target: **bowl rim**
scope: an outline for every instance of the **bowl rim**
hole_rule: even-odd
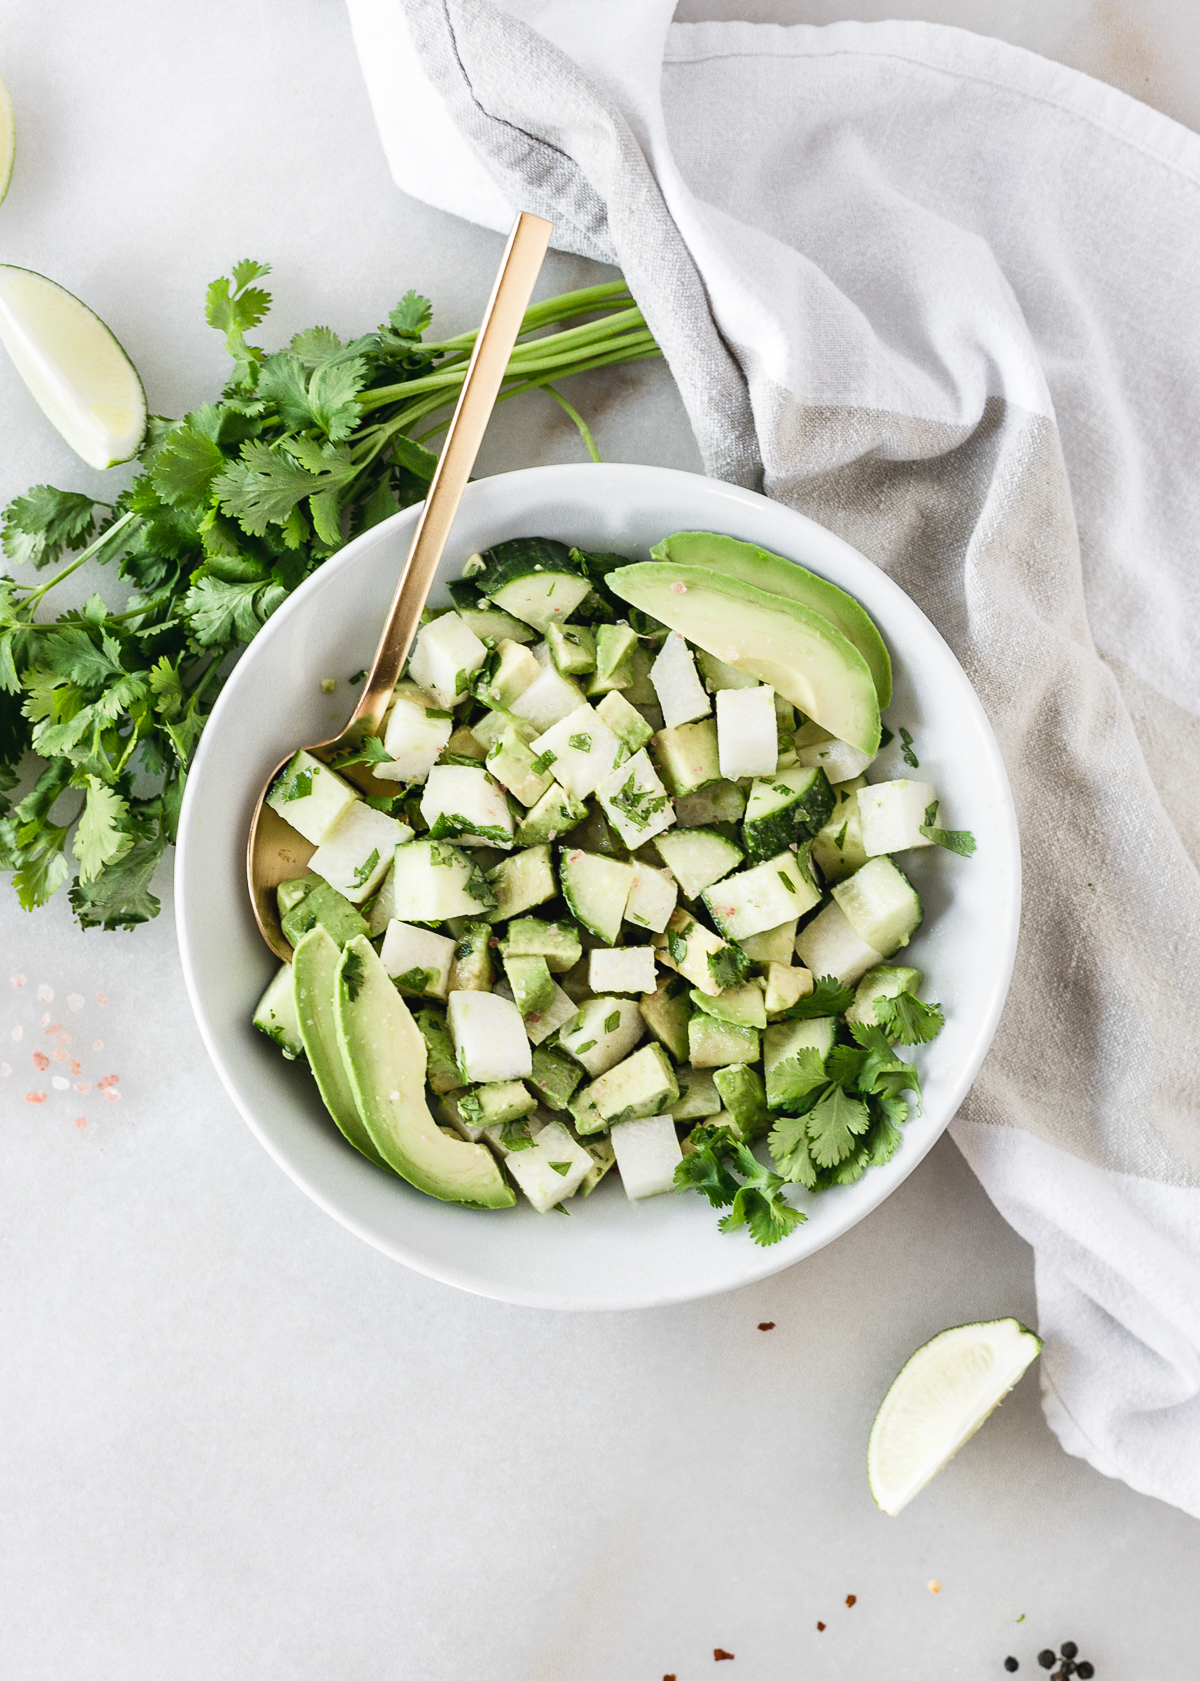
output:
[[[515,1305],[571,1311],[610,1311],[671,1305],[727,1292],[781,1272],[818,1252],[875,1211],[919,1165],[947,1129],[967,1094],[992,1043],[1011,983],[1020,929],[1022,889],[1020,842],[1014,802],[1002,754],[983,705],[952,649],[917,604],[893,579],[837,534],[788,505],[739,486],[680,469],[630,463],[542,465],[490,476],[468,484],[463,503],[503,483],[515,499],[547,479],[568,485],[572,475],[594,490],[601,475],[662,485],[703,485],[728,503],[734,523],[737,509],[766,507],[796,523],[797,534],[838,555],[851,571],[866,567],[887,594],[892,592],[914,613],[960,673],[988,761],[987,770],[1000,800],[995,835],[1011,872],[1012,896],[1002,942],[992,948],[995,960],[987,1003],[946,1096],[944,1120],[919,1140],[905,1130],[909,1147],[859,1180],[834,1217],[825,1219],[801,1252],[785,1240],[765,1249],[753,1246],[729,1280],[697,1288],[658,1288],[633,1302],[625,1291],[578,1301],[557,1297],[542,1284],[525,1290],[508,1282],[492,1286],[468,1265],[450,1265],[375,1229],[333,1194],[268,1132],[242,1094],[230,1058],[213,1028],[195,969],[188,886],[191,867],[191,815],[220,732],[212,726],[237,704],[240,670],[300,613],[312,593],[381,542],[416,523],[422,504],[411,505],[349,541],[297,587],[247,647],[223,686],[191,764],[180,815],[174,873],[177,940],[189,1002],[205,1048],[230,1099],[260,1144],[298,1187],[338,1223],[376,1249],[425,1276],[477,1295]]]

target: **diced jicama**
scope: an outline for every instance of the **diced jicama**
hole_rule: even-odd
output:
[[[560,1030],[559,1047],[581,1064],[594,1080],[628,1056],[645,1034],[646,1025],[636,1001],[610,996],[591,998],[578,1008],[578,1020]]]
[[[667,728],[692,721],[711,713],[711,701],[697,673],[693,657],[683,636],[671,631],[651,667],[650,676]]]
[[[419,808],[433,839],[454,839],[466,844],[477,843],[505,849],[512,847],[514,827],[504,792],[481,766],[437,765],[430,771]]]
[[[493,992],[453,991],[449,996],[447,1019],[463,1079],[472,1083],[528,1079],[532,1068],[530,1044],[521,1015],[512,1001]]]
[[[641,946],[593,949],[588,955],[588,983],[594,993],[636,993],[652,992],[656,985],[656,969],[654,949],[650,946]]]
[[[526,719],[543,732],[585,703],[584,693],[574,680],[561,674],[552,664],[548,663],[540,671],[536,679],[516,698],[509,710],[519,717]]]
[[[622,757],[622,748],[617,738],[590,705],[585,704],[572,711],[533,741],[529,747],[536,760],[546,771],[553,767],[553,778],[574,797],[581,799],[594,792],[598,784],[609,776]]]
[[[614,1126],[609,1134],[624,1189],[629,1200],[639,1200],[673,1190],[675,1170],[683,1156],[671,1115],[664,1114],[647,1118],[624,1121]]]
[[[466,679],[484,664],[488,650],[455,612],[449,612],[421,627],[409,665],[409,674],[419,687],[435,697],[442,708],[450,709],[467,695]]]
[[[359,800],[349,805],[312,857],[308,868],[353,903],[361,903],[379,886],[392,863],[396,847],[412,838],[412,829]]]
[[[445,1000],[449,991],[450,974],[455,952],[455,941],[431,930],[393,919],[388,923],[380,954],[382,962],[402,993]]]
[[[856,796],[863,850],[869,858],[933,844],[920,830],[926,823],[926,812],[938,803],[936,788],[932,784],[899,779],[860,788]]]
[[[720,774],[728,780],[772,775],[776,770],[778,754],[778,740],[773,689],[761,684],[758,688],[720,689],[716,695],[716,711]]]
[[[797,761],[801,766],[823,769],[829,782],[835,784],[851,780],[863,773],[873,760],[873,755],[868,755],[843,741],[832,739],[815,745],[798,747],[797,752]]]
[[[850,985],[856,982],[871,968],[883,961],[883,955],[860,938],[835,902],[827,904],[798,934],[795,943],[796,954],[815,977],[832,976],[843,985]]]
[[[537,1211],[546,1212],[575,1193],[595,1164],[591,1155],[576,1141],[562,1122],[552,1121],[540,1129],[530,1147],[508,1153],[505,1160],[507,1170]]]
[[[454,720],[437,708],[428,708],[406,697],[398,697],[394,703],[385,729],[384,746],[392,759],[371,766],[374,774],[385,781],[424,782],[450,738]]]
[[[361,800],[358,791],[303,748],[294,756],[273,784],[266,803],[306,839],[319,846],[350,806]]]
[[[641,860],[633,859],[634,878],[624,910],[624,920],[656,932],[664,931],[677,902],[678,888],[668,871],[657,869]]]
[[[644,748],[617,767],[596,788],[597,797],[608,819],[624,844],[633,850],[674,824],[675,814],[670,798]]]

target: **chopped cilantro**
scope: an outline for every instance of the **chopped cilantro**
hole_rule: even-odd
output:
[[[842,825],[835,838],[835,846],[840,850],[844,850],[848,827],[848,820]]]
[[[920,827],[920,833],[933,843],[964,857],[970,856],[976,851],[976,843],[972,834],[964,830],[956,831],[935,827],[940,802],[934,801],[925,810],[925,821]]]
[[[557,756],[551,749],[547,749],[532,759],[531,768],[537,775],[544,775],[557,760]]]
[[[620,1024],[620,1014],[618,1010],[606,1017],[604,1024],[604,1030],[606,1034],[610,1034],[617,1030]]]
[[[548,1164],[552,1170],[564,1177],[570,1172],[572,1163],[568,1162],[563,1162],[551,1161]]]
[[[901,727],[899,733],[903,746],[902,756],[906,764],[913,768],[919,768],[919,760],[913,749],[913,738],[906,728]]]
[[[580,1057],[596,1047],[596,1040],[589,1040],[580,1045],[573,1047],[573,1053],[578,1057]]]
[[[283,782],[280,788],[280,798],[287,802],[311,796],[315,771],[311,769],[298,769],[290,781]]]
[[[853,1003],[855,989],[844,986],[832,976],[821,976],[816,979],[812,993],[784,1012],[789,1019],[808,1019],[843,1014]]]
[[[368,857],[353,873],[353,885],[357,888],[362,888],[379,865],[380,857],[377,847]]]
[[[777,874],[782,882],[789,892],[795,895],[797,891],[795,885],[785,871],[779,870]]]
[[[618,792],[608,799],[612,807],[623,814],[638,828],[647,828],[652,817],[661,811],[667,803],[667,795],[655,795],[648,789],[640,789],[637,785],[636,772],[631,774]]]
[[[516,1120],[503,1123],[500,1134],[501,1143],[511,1154],[532,1147],[536,1141],[530,1134],[527,1122],[523,1120]]]
[[[586,734],[581,733],[572,735],[568,738],[570,747],[577,751],[588,753],[591,749],[591,737]]]
[[[724,990],[737,985],[744,979],[751,966],[751,961],[739,947],[727,944],[707,955],[707,965],[710,976],[720,989]]]
[[[682,963],[686,958],[688,946],[687,940],[678,932],[670,929],[667,934],[667,947],[670,958],[677,964]]]
[[[345,952],[340,969],[340,979],[351,1002],[355,1001],[360,991],[365,978],[361,953],[351,947]]]
[[[438,970],[419,967],[415,967],[393,978],[397,987],[406,988],[416,993],[424,993],[438,978]]]
[[[880,747],[883,748],[890,744],[894,738],[894,734],[888,726],[883,725],[881,729],[880,743]]]
[[[902,1044],[911,1045],[930,1042],[939,1034],[944,1024],[944,1016],[938,1005],[927,1005],[910,993],[904,992],[892,998],[876,999],[875,1004],[876,1018],[883,1031]]]
[[[807,1217],[783,1198],[787,1180],[758,1163],[751,1150],[724,1127],[700,1126],[692,1133],[693,1152],[682,1159],[675,1171],[675,1183],[680,1189],[691,1188],[701,1191],[715,1207],[727,1207],[731,1210],[718,1224],[724,1233],[744,1227],[759,1246],[774,1244],[804,1222]]]
[[[356,686],[362,682],[367,674],[366,668],[362,668],[350,676],[348,680],[352,686]]]

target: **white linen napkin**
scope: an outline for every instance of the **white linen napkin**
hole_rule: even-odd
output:
[[[1065,1447],[1102,1471],[1200,1516],[1200,802],[1200,490],[1194,462],[1200,367],[1197,246],[1200,240],[1200,139],[1125,95],[1025,52],[954,29],[907,23],[831,26],[671,25],[673,0],[506,0],[348,0],[363,69],[395,178],[405,191],[500,230],[518,205],[552,217],[559,246],[620,264],[671,363],[710,473],[760,488],[836,529],[894,576],[946,635],[982,697],[1005,754],[1023,831],[1026,906],[1013,989],[993,1048],[953,1132],[999,1210],[1035,1248],[1045,1414]]]

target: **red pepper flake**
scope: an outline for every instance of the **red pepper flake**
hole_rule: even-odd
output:
[[[818,1632],[823,1632],[826,1628],[826,1624],[822,1621],[818,1621],[816,1625]]]
[[[31,1091],[25,1094],[24,1101],[33,1104],[39,1104],[47,1101],[47,1095],[45,1092]]]
[[[677,1681],[677,1676],[673,1673],[663,1675],[663,1681]]]
[[[775,1322],[771,1321],[759,1322],[757,1328],[762,1332],[770,1331],[775,1328]]]
[[[845,1601],[846,1607],[852,1607],[856,1604],[857,1597],[855,1594],[847,1594]]]
[[[32,1059],[35,1067],[40,1071],[44,1071],[50,1066],[50,1060],[47,1056],[40,1052],[34,1051]]]
[[[733,1660],[736,1655],[728,1651],[722,1648],[718,1647],[714,1649],[714,1661]]]

